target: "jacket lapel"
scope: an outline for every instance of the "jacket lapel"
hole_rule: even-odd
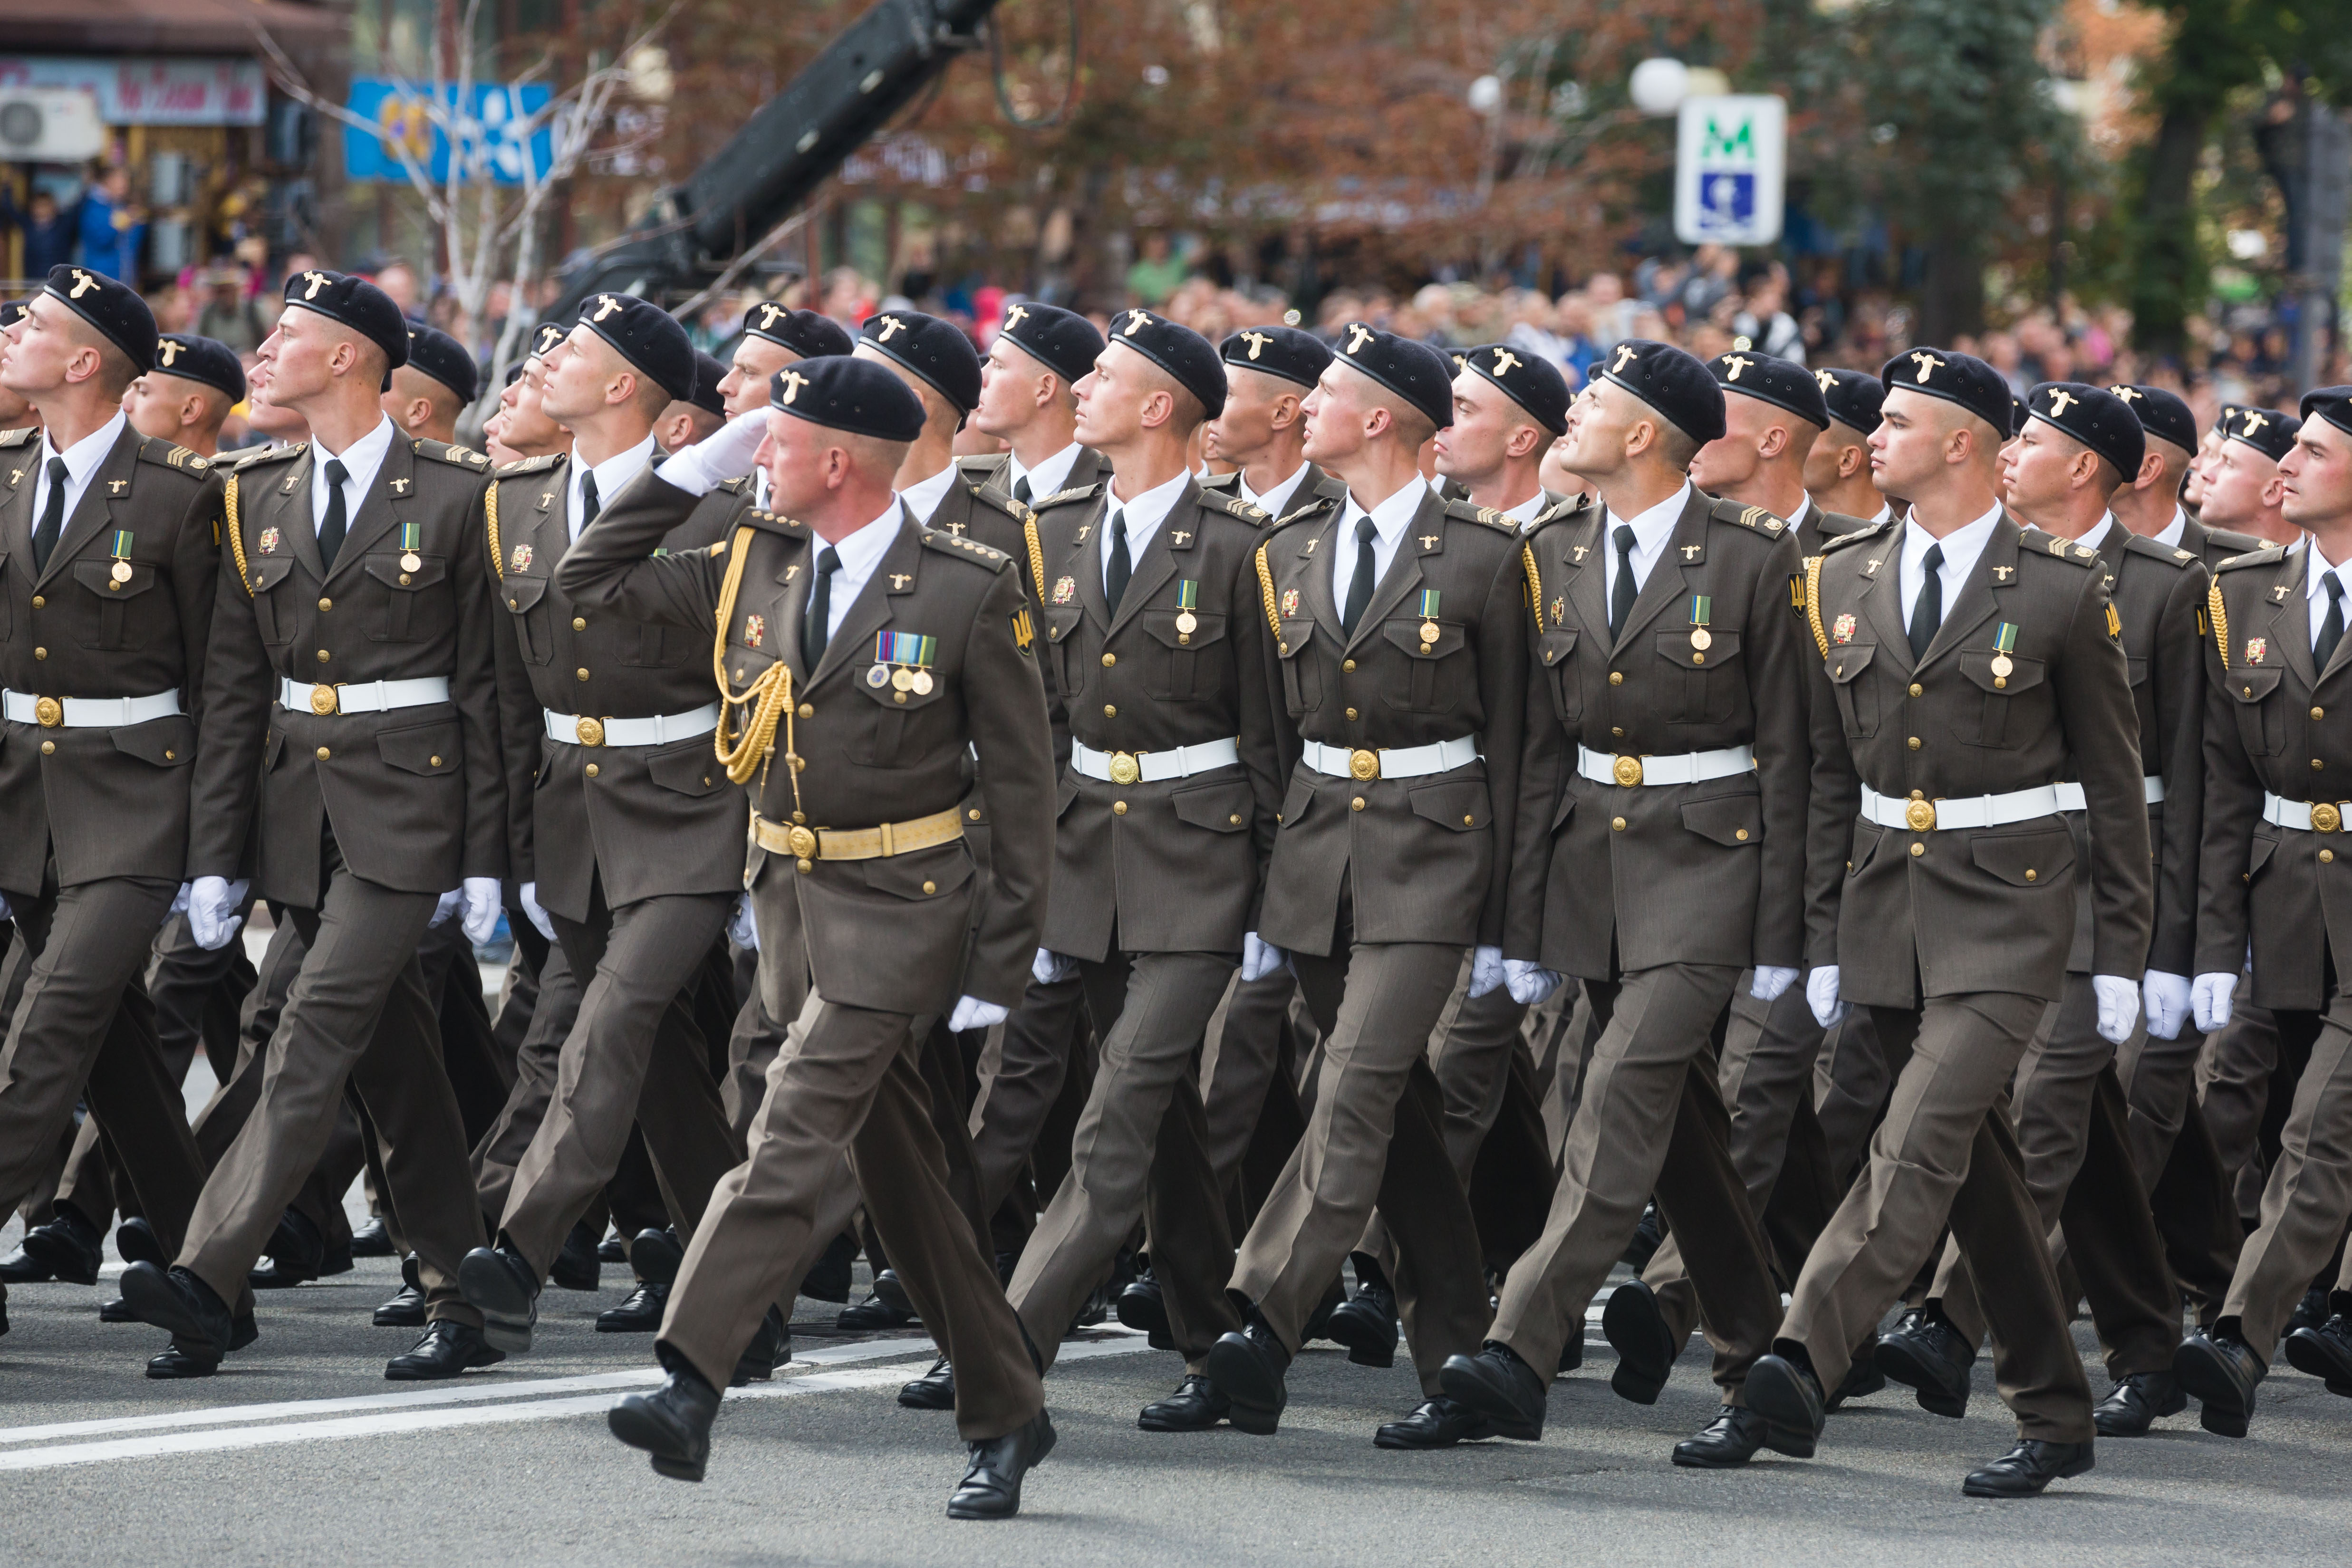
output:
[[[1916,666],[1902,611],[1900,575],[1904,533],[1900,528],[1892,534],[1850,549],[1864,551],[1864,566],[1870,583],[1864,596],[1864,610],[1886,655],[1898,661],[1900,667],[1907,671]]]
[[[1948,655],[1981,623],[1993,616],[1999,607],[1993,591],[1996,583],[2004,588],[2015,584],[2017,558],[2021,549],[2021,531],[2003,508],[1990,538],[1946,612],[1926,655],[1918,664],[1921,668]],[[2062,541],[2071,550],[2072,541]]]
[[[330,580],[356,570],[372,545],[394,528],[405,507],[415,500],[414,450],[409,442],[395,434],[370,490],[362,496],[347,528],[346,536],[329,575]]]
[[[36,439],[10,451],[5,458],[0,458],[0,554],[14,555],[29,565],[32,522],[32,497],[37,486],[33,481],[34,465],[37,462],[40,444],[37,434]]]
[[[1580,534],[1570,540],[1566,552],[1570,577],[1566,586],[1566,599],[1576,623],[1593,636],[1608,651],[1607,607],[1603,548],[1601,542],[1605,508],[1595,507]]]
[[[127,424],[99,465],[75,508],[66,519],[58,542],[35,586],[44,584],[66,567],[91,539],[110,530],[116,523],[119,507],[127,507],[140,435]]]
[[[1114,632],[1125,625],[1175,573],[1171,531],[1181,522],[1193,522],[1194,528],[1186,529],[1188,546],[1196,535],[1197,484],[1188,481],[1139,558],[1133,560],[1131,577],[1110,629]]]
[[[327,572],[317,542],[317,519],[311,501],[311,477],[318,456],[315,447],[308,448],[269,489],[254,497],[253,515],[258,519],[265,509],[278,520],[282,540],[313,582],[323,583]]]
[[[808,675],[808,685],[812,689],[856,658],[874,633],[891,620],[890,596],[911,589],[917,557],[921,549],[921,529],[901,502],[898,536],[887,549],[871,577],[849,607],[836,632],[830,637],[817,668]],[[907,580],[908,588],[894,588],[893,574]]]
[[[2268,611],[2268,632],[2273,648],[2283,648],[2287,663],[2309,690],[2316,687],[2318,676],[2313,652],[2305,593],[2312,549],[2307,546],[2299,551],[2284,584],[2288,591],[2282,598],[2273,589]]]
[[[1662,559],[1655,564],[1631,609],[1612,652],[1628,648],[1645,626],[1681,598],[1685,580],[1683,569],[1703,563],[1709,499],[1694,486],[1681,516],[1677,518]]]
[[[1084,611],[1100,627],[1108,628],[1113,620],[1104,588],[1105,540],[1109,506],[1113,504],[1107,491],[1094,501],[1074,536],[1073,549],[1063,564],[1063,573],[1076,578],[1078,600]]]
[[[810,577],[815,551],[823,542],[811,536],[809,546],[797,559],[786,559],[772,579],[785,589],[780,596],[782,607],[773,633],[780,641],[779,654],[793,671],[796,687],[807,687],[810,674],[803,654],[803,632],[811,587]],[[722,637],[734,637],[736,629],[719,628]]]
[[[1345,646],[1351,649],[1363,643],[1393,612],[1409,592],[1422,582],[1421,556],[1441,550],[1446,526],[1444,502],[1434,490],[1429,490],[1417,507],[1388,568],[1377,582],[1364,612]]]

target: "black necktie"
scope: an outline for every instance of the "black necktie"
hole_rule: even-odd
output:
[[[583,470],[581,476],[581,502],[579,524],[574,535],[584,530],[597,517],[601,505],[594,476],[593,470]]]
[[[1015,481],[1012,492],[1013,498],[1025,505],[1031,500],[1032,491],[1028,476],[1024,474]]]
[[[1923,660],[1940,625],[1942,615],[1940,572],[1944,556],[1939,544],[1929,546],[1921,561],[1922,580],[1908,628],[1908,640],[1916,663]]]
[[[34,565],[37,573],[44,571],[61,534],[69,472],[62,458],[53,456],[47,463],[48,490],[42,513],[33,537]]]
[[[1632,556],[1638,538],[1630,525],[1620,524],[1613,531],[1612,536],[1618,551],[1616,578],[1611,592],[1610,626],[1612,641],[1620,634],[1638,595]]]
[[[2316,670],[2325,673],[2346,629],[2343,604],[2344,589],[2336,573],[2331,570],[2324,575],[2324,586],[2329,600],[2329,608],[2318,632],[2314,649]]]
[[[319,531],[318,542],[322,563],[331,570],[347,535],[347,518],[343,486],[348,476],[348,470],[340,461],[330,459],[324,466],[329,494],[326,514]]]
[[[1109,528],[1111,543],[1106,571],[1106,597],[1110,612],[1116,616],[1132,574],[1132,567],[1127,541],[1127,531],[1123,512],[1113,512]]]
[[[1352,634],[1371,597],[1376,576],[1374,544],[1377,529],[1368,515],[1360,518],[1357,527],[1359,549],[1341,617],[1343,631]]]
[[[806,672],[813,675],[824,652],[829,636],[830,581],[841,564],[836,549],[827,546],[817,558],[817,570],[804,620],[803,645]]]

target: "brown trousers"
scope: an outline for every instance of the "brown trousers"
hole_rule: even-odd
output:
[[[842,1154],[847,1152],[867,1209],[895,1248],[894,1261],[922,1321],[955,1367],[958,1428],[967,1442],[992,1439],[1024,1425],[1043,1407],[1043,1387],[1014,1316],[971,1223],[953,1203],[920,1062],[916,1018],[831,1003],[814,991],[770,1069],[765,1097],[751,1129],[748,1158],[721,1179],[688,1249],[662,1326],[661,1343],[683,1356],[714,1386],[724,1387],[769,1306],[786,1291],[816,1246],[815,1214]]]
[[[1846,1375],[1852,1354],[1927,1260],[1948,1220],[1964,1255],[2000,1285],[1981,1294],[2000,1396],[2016,1415],[2022,1437],[2067,1442],[2091,1441],[2089,1387],[2073,1343],[2041,1219],[2023,1179],[2022,1161],[2006,1109],[2006,1088],[2046,1009],[2042,999],[2007,992],[1928,998],[1921,1009],[1872,1008],[1876,1036],[1895,1082],[1885,1116],[1872,1137],[1866,1166],[1834,1214],[1796,1283],[1779,1337],[1804,1347],[1824,1389],[1836,1389]]]
[[[529,1023],[519,1038],[515,1056],[516,1080],[495,1122],[472,1150],[470,1161],[487,1228],[494,1237],[507,1207],[515,1174],[544,1120],[556,1091],[562,1048],[579,1011],[581,991],[561,943],[546,943],[546,955],[523,981],[519,972],[523,950],[518,940],[516,967],[510,968],[509,997],[499,1011],[498,1028],[504,1030],[510,1010],[520,1005],[529,1008]]]
[[[1031,981],[1021,1002],[1001,1027],[987,1082],[973,1113],[970,1131],[977,1207],[983,1216],[992,1216],[1014,1188],[1059,1098],[1087,1020],[1086,983],[1076,977],[1052,985]]]
[[[2226,1025],[2207,1039],[2198,1064],[2198,1096],[2244,1230],[2255,1226],[2279,1132],[2273,1101],[2287,1098],[2273,1092],[2281,1061],[2278,1022],[2270,1009],[2251,1004],[2251,975],[2242,977],[2231,1018]]]
[[[2273,1353],[2287,1317],[2346,1237],[2347,1218],[2352,1218],[2352,998],[2338,993],[2325,1011],[2279,1010],[2274,1013],[2282,1060],[2305,1059],[2281,1134],[2278,1155],[2263,1192],[2260,1227],[2246,1239],[2222,1311],[2223,1319],[2238,1319],[2243,1342],[2266,1361]],[[2352,1252],[2335,1289],[2352,1290]]]

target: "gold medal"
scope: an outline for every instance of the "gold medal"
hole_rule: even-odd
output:
[[[110,570],[110,575],[113,581],[119,584],[127,583],[131,580],[133,574],[131,563],[126,560],[117,559]]]
[[[918,695],[927,695],[932,691],[935,684],[931,674],[927,670],[918,669],[913,673],[910,683],[913,691]]]
[[[413,573],[420,570],[422,565],[421,559],[418,555],[412,551],[404,553],[400,559],[399,564],[402,571]]]
[[[1690,644],[1694,650],[1703,653],[1712,646],[1712,635],[1706,626],[1694,627],[1690,634]]]
[[[915,677],[912,672],[902,666],[893,670],[890,676],[890,684],[896,692],[904,693],[914,688]]]
[[[1990,664],[1990,673],[1998,678],[2004,678],[2013,673],[2014,667],[2013,661],[2005,653],[1996,653],[1992,658]]]
[[[1419,635],[1424,644],[1434,644],[1438,640],[1442,632],[1439,625],[1433,621],[1423,621],[1419,629]]]
[[[1175,626],[1180,633],[1188,635],[1198,629],[1198,619],[1190,610],[1180,612],[1175,620]]]

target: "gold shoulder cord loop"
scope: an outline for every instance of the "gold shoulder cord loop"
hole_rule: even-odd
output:
[[[1523,541],[1522,551],[1526,585],[1536,632],[1539,637],[1544,632],[1542,607],[1542,591],[1539,571],[1530,546]]]
[[[241,585],[246,587],[249,599],[255,597],[242,538],[238,509],[238,476],[232,474],[226,476],[224,496],[225,514],[225,526],[236,560]]]
[[[1017,500],[1013,503],[1020,510],[1037,602],[1042,606],[1046,599],[1042,548],[1034,509]]]
[[[1270,628],[1279,642],[1281,635],[1281,627],[1273,580],[1266,556],[1267,546],[1262,542],[1255,553],[1255,567],[1261,586],[1264,608]]]
[[[2227,669],[2229,658],[2229,634],[2224,599],[2221,584],[2217,578],[2209,584],[2208,606],[2216,644],[2223,666]]]
[[[792,671],[782,657],[740,692],[730,684],[724,665],[728,627],[731,622],[753,531],[748,525],[738,528],[717,609],[713,652],[713,673],[722,701],[720,721],[714,734],[714,751],[731,781],[749,786],[756,771],[764,784],[766,767],[773,753],[775,734],[781,721],[785,730],[785,754],[793,790],[795,823],[803,821],[798,776],[803,765],[795,749],[793,714]],[[751,708],[747,727],[738,734],[731,727],[729,716],[739,706]]]
[[[1829,651],[1829,640],[1822,620],[1820,606],[1820,579],[1825,558],[1820,555],[1805,558],[1805,583],[1806,612],[1812,634],[1822,656],[1826,660]]]
[[[494,477],[486,489],[485,503],[487,537],[490,560],[496,574],[502,581],[504,574],[504,564],[498,515],[498,483]]]

